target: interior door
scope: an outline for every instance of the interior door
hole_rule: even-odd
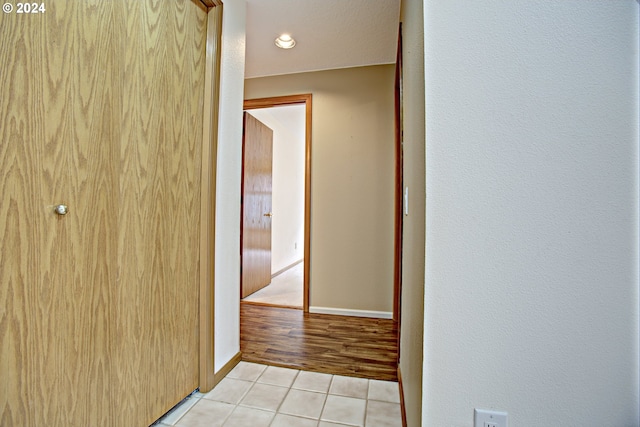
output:
[[[272,157],[273,131],[250,114],[245,111],[244,115],[243,134],[242,213],[241,240],[241,263],[242,267],[241,282],[241,299],[246,297],[271,283],[271,219],[273,215],[272,208]]]
[[[160,1],[47,0],[40,12],[18,15],[15,10],[0,16],[0,239],[0,426],[54,425],[79,426],[146,426],[198,386],[198,268],[201,148],[206,32],[206,10],[191,0]]]

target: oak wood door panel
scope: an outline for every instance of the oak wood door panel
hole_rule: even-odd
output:
[[[98,76],[97,70],[109,69],[111,56],[108,41],[114,34],[111,2],[96,2],[91,10],[77,2],[59,0],[46,2],[46,13],[26,16],[4,13],[0,17],[0,60],[2,67],[0,82],[0,236],[0,384],[0,426],[42,425],[99,425],[107,419],[111,410],[108,394],[110,380],[109,359],[109,282],[115,280],[115,235],[108,231],[115,227],[117,218],[110,210],[109,202],[118,188],[111,169],[120,151],[111,143],[119,138],[114,119],[119,110],[111,101],[120,95],[110,73]],[[56,216],[52,207],[59,203],[69,204],[70,212],[64,216]]]
[[[244,112],[243,141],[242,207],[241,248],[242,252],[241,299],[268,285],[271,281],[271,236],[272,200],[272,157],[273,131],[250,114]]]
[[[191,0],[151,1],[47,0],[45,13],[26,16],[2,13],[0,23],[0,215],[0,426],[43,425],[88,426],[147,426],[198,386],[198,312],[200,179],[206,31],[206,12]],[[58,217],[52,207],[60,202],[69,205],[69,214]]]
[[[120,148],[120,191],[117,263],[120,271],[113,296],[117,314],[114,318],[112,347],[114,362],[114,375],[118,384],[112,399],[118,400],[120,406],[114,417],[117,425],[148,425],[198,386],[198,324],[200,197],[202,129],[207,15],[195,1],[176,1],[142,2],[133,0],[127,2],[118,21],[123,23],[126,42],[122,43],[123,75],[122,136]],[[131,422],[133,413],[137,422]]]

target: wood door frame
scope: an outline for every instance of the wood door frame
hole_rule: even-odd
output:
[[[393,320],[400,321],[402,277],[403,219],[403,203],[404,199],[403,190],[403,130],[402,123],[403,119],[402,104],[402,26],[400,23],[398,34],[398,42],[395,72],[395,97],[394,105],[395,127],[395,215],[394,233],[395,235],[394,242],[394,293]]]
[[[394,294],[393,319],[398,323],[397,344],[397,359],[399,364],[400,358],[400,335],[402,288],[403,233],[404,207],[403,154],[403,64],[402,51],[403,47],[402,36],[402,23],[400,23],[398,31],[397,54],[395,72],[395,99],[394,104],[395,126],[395,194],[394,255]]]
[[[214,321],[215,213],[217,147],[219,107],[220,69],[223,5],[220,0],[200,0],[208,12],[207,30],[205,79],[203,115],[202,164],[201,170],[200,247],[199,319],[199,374],[200,392],[210,391],[215,385],[214,342]]]
[[[311,191],[311,168],[312,102],[312,94],[293,95],[244,100],[243,110],[248,110],[262,108],[267,108],[297,104],[305,104],[305,174],[304,219],[304,268],[303,291],[303,312],[309,312],[310,289],[310,266],[311,262],[310,255]]]

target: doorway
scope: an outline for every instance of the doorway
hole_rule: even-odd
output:
[[[277,306],[302,309],[307,313],[309,309],[310,245],[310,195],[311,153],[311,94],[247,100],[243,104],[246,112],[273,131],[272,173],[269,179],[273,182],[269,212],[264,214],[268,219],[271,237],[268,251],[270,260],[270,276],[265,279],[267,286],[250,295],[245,289],[244,283],[241,283],[242,301],[246,303]],[[241,259],[243,272],[252,268],[252,257],[241,244]],[[243,194],[243,223],[245,220],[245,208],[249,198]],[[249,179],[243,166],[243,181]],[[241,239],[246,240],[243,224]]]

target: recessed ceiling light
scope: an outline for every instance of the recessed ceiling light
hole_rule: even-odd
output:
[[[282,35],[277,38],[276,37],[275,44],[276,46],[283,49],[290,49],[294,47],[296,43],[294,39],[288,34],[282,34]]]

